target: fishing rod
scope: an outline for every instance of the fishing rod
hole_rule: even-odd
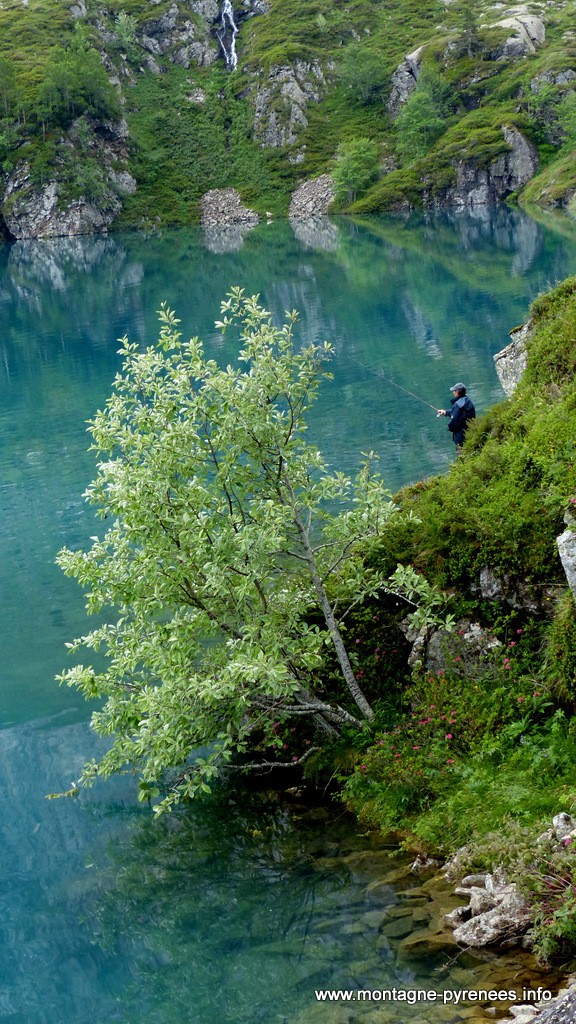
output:
[[[399,384],[391,378],[387,377],[382,371],[375,371],[378,377],[379,377],[415,399],[429,408],[438,413],[438,407],[430,404],[419,396]]]

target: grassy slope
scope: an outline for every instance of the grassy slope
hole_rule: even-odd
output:
[[[398,561],[410,562],[451,596],[449,607],[455,614],[481,622],[502,641],[479,675],[478,666],[465,667],[458,655],[449,659],[446,673],[417,673],[405,694],[403,710],[384,713],[376,744],[358,753],[356,770],[346,785],[347,798],[358,813],[384,828],[399,827],[410,830],[413,843],[446,851],[495,831],[502,841],[491,840],[495,857],[501,855],[514,821],[532,831],[547,823],[557,811],[576,808],[573,768],[576,739],[576,611],[557,552],[556,538],[565,528],[563,515],[576,506],[576,278],[572,278],[533,304],[534,329],[529,348],[529,366],[514,396],[492,408],[471,426],[464,454],[446,474],[405,489],[398,498],[402,506],[411,508],[420,522],[409,527],[390,527],[373,556],[384,569],[391,572]],[[491,568],[509,594],[525,583],[538,608],[532,611],[481,598],[478,582],[482,569]]]

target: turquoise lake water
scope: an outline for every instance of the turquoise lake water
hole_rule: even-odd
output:
[[[391,978],[410,981],[370,931],[344,938],[340,929],[366,901],[367,878],[348,869],[341,858],[366,843],[346,819],[325,821],[299,807],[285,808],[268,796],[253,796],[251,807],[224,800],[156,824],[137,802],[131,778],[94,789],[77,801],[46,801],[45,793],[66,789],[97,745],[87,726],[88,710],[76,693],[58,688],[53,677],[66,665],[65,642],[87,629],[81,593],[53,564],[58,548],[82,544],[96,528],[81,496],[94,470],[84,423],[105,400],[118,367],[118,337],[149,343],[157,336],[156,311],[164,300],[178,312],[184,334],[201,336],[214,357],[232,362],[234,355],[213,328],[221,300],[234,284],[260,296],[279,322],[285,309],[299,309],[301,337],[334,343],[333,374],[310,418],[310,433],[334,466],[353,471],[363,450],[376,449],[390,489],[446,468],[454,456],[451,437],[431,409],[384,381],[383,374],[435,406],[448,404],[450,384],[463,379],[480,412],[502,397],[491,356],[508,342],[508,331],[526,319],[530,300],[576,269],[576,224],[560,216],[539,219],[505,208],[478,214],[327,222],[315,230],[301,225],[298,239],[287,222],[263,225],[239,239],[203,236],[200,229],[104,238],[17,242],[0,248],[0,512],[0,572],[2,888],[0,899],[0,1020],[20,1024],[145,1024],[253,1022],[297,1024],[314,1005],[314,988],[362,983],[383,987]],[[334,1007],[324,1019],[336,1021]]]

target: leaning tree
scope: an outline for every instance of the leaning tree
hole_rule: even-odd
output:
[[[98,461],[97,476],[85,494],[107,524],[103,537],[93,537],[90,550],[60,551],[58,564],[87,590],[87,610],[109,620],[67,646],[75,653],[81,648],[105,651],[105,671],[78,664],[58,678],[102,703],[91,719],[96,732],[114,740],[100,761],[86,764],[80,783],[128,769],[140,772],[142,796],[170,777],[159,810],[204,790],[222,766],[241,760],[253,766],[283,762],[281,732],[287,723],[309,720],[316,740],[298,760],[346,727],[360,728],[372,722],[374,712],[354,673],[346,642],[346,619],[354,607],[383,588],[400,593],[428,616],[437,596],[411,569],[400,569],[387,580],[365,563],[366,546],[398,511],[367,456],[355,480],[329,471],[318,449],[306,438],[306,414],[317,393],[331,346],[295,346],[293,312],[279,328],[257,301],[235,288],[223,305],[219,330],[240,330],[239,366],[222,368],[206,356],[198,338],[183,342],[174,313],[162,308],[159,344],[142,350],[124,338],[122,345],[123,366],[114,383],[114,394],[89,424]],[[337,664],[341,683],[327,685],[326,664]]]

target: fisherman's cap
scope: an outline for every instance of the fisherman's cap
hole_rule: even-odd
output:
[[[466,391],[466,386],[461,382],[454,384],[450,389],[450,391]]]

